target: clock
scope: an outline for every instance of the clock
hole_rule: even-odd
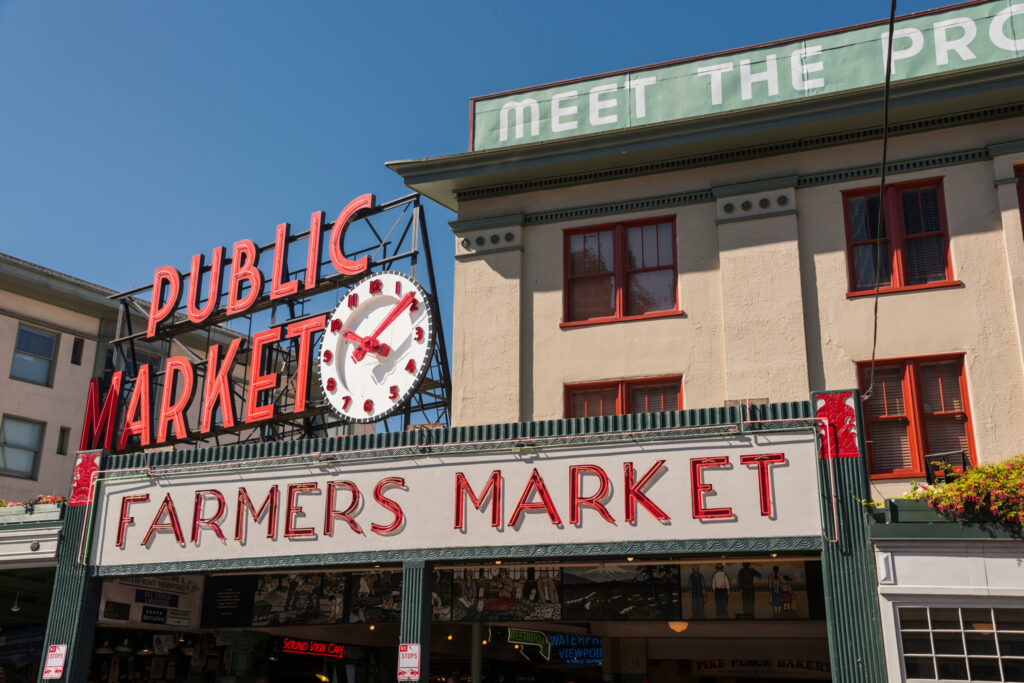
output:
[[[410,277],[398,272],[384,271],[370,275],[356,283],[342,299],[329,319],[320,344],[318,364],[322,389],[328,403],[337,414],[348,421],[364,423],[386,418],[405,406],[425,375],[431,358],[435,334],[436,314],[430,300],[422,286]]]

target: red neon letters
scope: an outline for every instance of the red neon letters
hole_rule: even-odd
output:
[[[704,508],[704,495],[713,491],[712,485],[704,482],[702,478],[702,472],[703,468],[720,467],[729,467],[729,456],[715,456],[717,457],[696,458],[690,459],[691,479],[691,494],[694,519],[725,519],[734,517],[732,509],[727,507],[715,508]]]

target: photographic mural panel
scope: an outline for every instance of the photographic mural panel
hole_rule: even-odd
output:
[[[523,621],[556,620],[561,617],[561,570],[555,567],[511,566],[488,566],[451,570],[449,610],[450,621]],[[445,605],[444,599],[439,597],[438,603]]]
[[[563,601],[562,618],[568,620],[607,621],[622,620],[674,620],[680,617],[680,598],[679,567],[675,565],[646,565],[624,565],[569,567],[563,568]]]
[[[349,623],[394,623],[400,622],[402,590],[402,572],[398,570],[377,570],[350,573],[348,578],[351,583],[349,617]]]
[[[810,610],[806,567],[803,561],[780,559],[768,562],[724,562],[683,564],[681,574],[683,619],[810,619]]]

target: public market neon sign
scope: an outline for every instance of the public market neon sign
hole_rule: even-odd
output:
[[[262,366],[263,348],[288,338],[298,342],[298,369],[290,414],[303,414],[307,406],[312,336],[326,327],[326,314],[255,333],[251,338],[247,399],[241,416],[236,416],[231,394],[232,370],[243,340],[237,337],[223,353],[218,344],[209,346],[202,390],[202,408],[198,432],[190,430],[185,414],[197,390],[195,368],[189,359],[178,354],[165,360],[163,389],[159,397],[151,397],[150,380],[157,370],[148,364],[140,364],[126,411],[117,430],[117,404],[123,380],[123,371],[115,371],[101,403],[100,378],[90,380],[85,410],[80,449],[123,450],[135,435],[143,447],[196,437],[214,430],[214,413],[220,407],[221,428],[234,428],[239,417],[245,424],[255,424],[275,418],[276,404],[259,402],[259,394],[278,385],[278,372],[265,372]],[[185,311],[189,322],[201,326],[217,311],[229,319],[249,312],[260,300],[269,282],[268,300],[285,300],[316,289],[320,283],[321,245],[325,223],[325,212],[317,211],[311,217],[304,277],[286,280],[289,223],[278,224],[269,279],[259,267],[260,251],[251,239],[235,241],[226,275],[221,279],[226,249],[221,246],[214,249],[207,269],[204,254],[197,254],[191,259],[186,293],[182,273],[170,265],[155,269],[146,329],[147,340],[159,334],[161,323],[170,321],[185,295]],[[375,196],[367,193],[352,200],[339,214],[328,235],[326,250],[337,273],[353,277],[369,270],[369,257],[352,260],[345,256],[343,248],[345,232],[350,224],[361,212],[375,207]],[[155,432],[151,418],[151,398],[158,398]],[[200,303],[205,271],[207,284],[206,303]],[[220,303],[226,293],[226,304]]]

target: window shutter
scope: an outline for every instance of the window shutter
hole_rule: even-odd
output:
[[[657,412],[678,410],[678,386],[669,384],[667,385],[643,386],[634,387],[631,392],[631,408],[633,413]]]

